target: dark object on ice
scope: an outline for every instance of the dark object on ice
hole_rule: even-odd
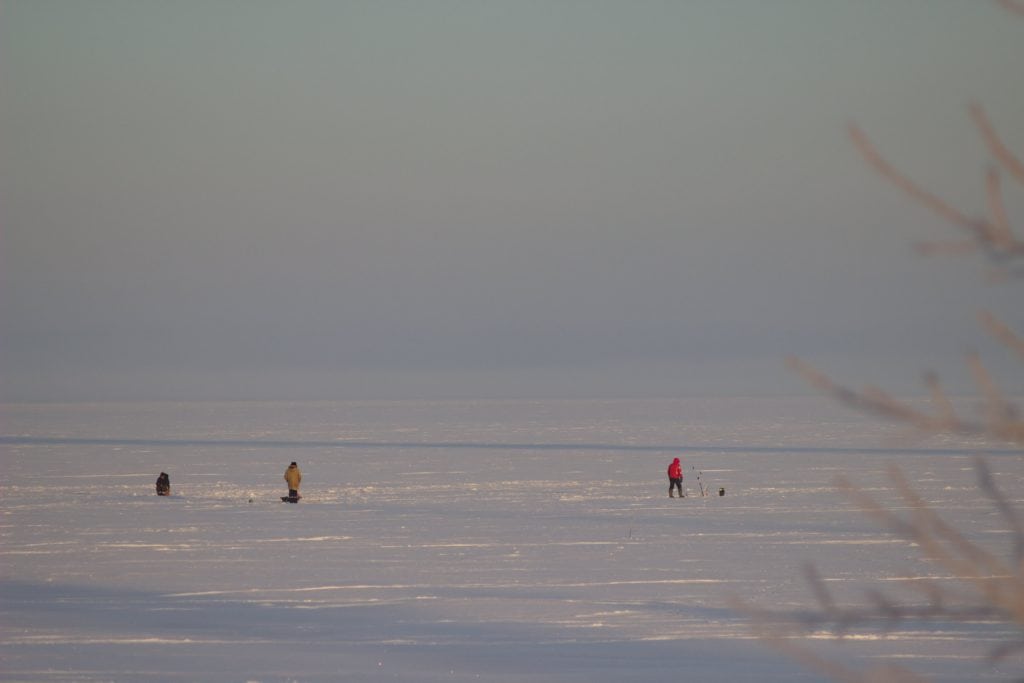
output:
[[[169,476],[166,472],[161,472],[156,482],[156,492],[158,496],[170,496],[170,485]]]
[[[719,490],[719,496],[723,496],[725,495],[725,491],[724,487],[720,487]]]
[[[281,496],[281,501],[291,503],[298,503],[301,497],[297,495],[295,496]]]

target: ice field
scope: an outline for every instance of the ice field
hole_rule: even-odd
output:
[[[1011,539],[1006,523],[976,486],[972,458],[984,453],[1001,488],[1019,506],[1024,488],[1024,458],[1006,445],[948,438],[909,441],[902,432],[819,399],[721,399],[4,405],[0,414],[0,626],[0,679],[11,681],[818,681],[825,679],[753,637],[748,616],[731,608],[733,598],[778,610],[808,610],[816,603],[801,568],[810,561],[842,601],[858,604],[873,587],[904,596],[908,575],[947,579],[908,543],[881,530],[832,486],[840,472],[884,501],[900,505],[885,467],[899,464],[922,496],[971,539],[1005,556]],[[984,657],[1012,633],[1004,624],[977,621],[856,628],[841,642],[824,631],[808,633],[805,644],[817,654],[863,670],[891,659],[934,681],[1012,680],[1024,675],[1020,656],[991,664]],[[284,469],[294,459],[304,473],[301,504],[282,504]],[[669,499],[665,469],[675,455],[684,461],[687,499]],[[153,484],[161,470],[170,473],[173,496],[157,498]],[[697,472],[713,495],[699,497]]]

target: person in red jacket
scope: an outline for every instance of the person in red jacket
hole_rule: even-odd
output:
[[[667,471],[670,483],[669,490],[669,496],[674,498],[673,489],[678,489],[679,497],[683,498],[682,483],[684,477],[679,458],[675,458],[669,466]]]

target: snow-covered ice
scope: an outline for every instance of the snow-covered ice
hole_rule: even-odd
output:
[[[978,490],[972,466],[974,454],[985,453],[1000,486],[1018,505],[1024,482],[1024,457],[1003,445],[952,439],[908,441],[886,426],[818,399],[721,399],[4,405],[1,424],[0,678],[27,681],[818,681],[822,678],[753,638],[747,616],[730,609],[732,597],[779,610],[807,610],[816,603],[800,568],[811,561],[841,601],[858,602],[871,587],[899,592],[908,575],[946,576],[919,558],[913,545],[881,531],[832,487],[841,472],[882,500],[899,504],[885,467],[900,464],[922,497],[971,538],[1005,555],[1010,537],[1006,523]],[[841,642],[820,631],[805,641],[818,654],[863,669],[890,658],[937,681],[1010,680],[1024,673],[1018,659],[989,664],[984,655],[1009,634],[1004,624],[979,622],[901,625],[893,630],[856,628]],[[295,459],[304,473],[301,504],[282,504],[284,468]],[[684,461],[688,499],[669,499],[665,467],[677,454]],[[170,473],[173,497],[157,498],[153,484],[161,470]],[[697,472],[714,495],[699,498]]]

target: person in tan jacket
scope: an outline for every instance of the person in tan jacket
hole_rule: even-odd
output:
[[[284,474],[284,478],[288,484],[289,488],[289,498],[292,502],[296,502],[300,498],[299,489],[302,477],[301,472],[298,467],[296,462],[293,461],[286,470]]]

